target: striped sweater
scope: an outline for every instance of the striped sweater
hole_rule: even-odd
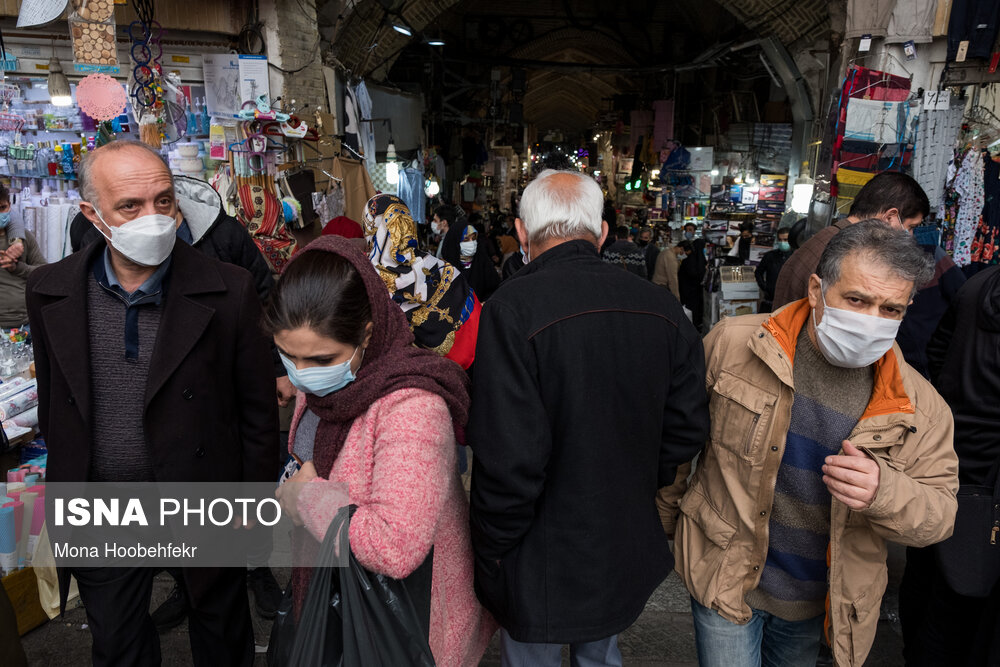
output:
[[[758,588],[747,594],[746,601],[753,608],[762,610],[788,621],[801,621],[823,614],[827,587],[826,555],[830,528],[831,495],[822,480],[822,468],[826,456],[836,455],[866,409],[873,389],[873,368],[847,369],[830,365],[808,337],[806,325],[798,336],[793,370],[795,393],[786,445],[777,478],[769,525],[768,553]]]

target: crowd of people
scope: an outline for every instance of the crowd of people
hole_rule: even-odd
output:
[[[275,493],[303,536],[322,542],[338,510],[350,503],[349,549],[364,569],[418,586],[427,602],[426,641],[437,665],[477,665],[498,630],[502,665],[559,665],[566,644],[573,665],[621,665],[617,635],[635,622],[655,589],[675,570],[690,594],[699,664],[704,666],[813,665],[825,645],[837,665],[862,665],[872,647],[887,581],[887,542],[909,548],[901,604],[907,665],[988,665],[1000,661],[1000,585],[971,598],[949,589],[948,567],[934,549],[955,527],[959,486],[993,484],[1000,466],[1000,417],[993,406],[1000,389],[1000,267],[965,282],[944,254],[918,246],[910,230],[928,215],[927,198],[911,178],[894,173],[876,177],[858,196],[851,214],[793,251],[785,228],[758,270],[764,305],[760,314],[727,318],[702,337],[704,244],[687,225],[681,242],[659,251],[647,229],[635,236],[608,211],[598,184],[583,173],[546,169],[525,187],[516,217],[488,226],[448,205],[433,211],[434,246],[399,198],[378,194],[367,205],[361,242],[327,234],[298,250],[275,283],[260,274],[240,230],[193,207],[158,153],[139,143],[120,140],[90,153],[82,164],[81,248],[57,264],[33,267],[30,237],[20,262],[37,365],[40,428],[49,446],[49,481],[275,481],[286,455],[301,465]],[[149,610],[154,570],[147,568],[76,568],[59,572],[63,599],[72,573],[87,611],[94,665],[160,665],[159,638]],[[186,567],[173,572],[183,593],[194,665],[251,665],[254,648],[245,570]],[[290,586],[298,610],[314,580],[310,568],[294,568]],[[279,457],[278,403],[295,402],[286,448]],[[470,492],[460,478],[467,449],[472,451]]]

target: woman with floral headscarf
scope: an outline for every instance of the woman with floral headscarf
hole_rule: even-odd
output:
[[[415,224],[406,205],[394,195],[382,194],[371,198],[366,207],[363,226],[370,259],[391,297],[400,307],[405,315],[418,346],[434,351],[468,369],[473,363],[481,305],[468,281],[455,266],[419,250]]]

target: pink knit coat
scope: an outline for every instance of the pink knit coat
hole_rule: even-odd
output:
[[[433,545],[432,583],[429,644],[439,667],[461,667],[477,665],[498,626],[489,613],[482,608],[473,590],[473,558],[469,528],[468,501],[457,472],[456,448],[451,417],[443,398],[420,389],[403,389],[391,393],[373,403],[366,413],[356,419],[331,470],[329,480],[348,484],[350,501],[358,507],[350,523],[350,544],[356,559],[367,569],[396,578],[406,577],[423,562]],[[337,491],[319,477],[301,491],[297,506],[306,527],[320,542],[340,505]],[[306,406],[303,393],[299,393],[289,437],[290,452],[294,445],[295,433]]]

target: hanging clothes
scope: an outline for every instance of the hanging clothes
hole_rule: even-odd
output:
[[[984,192],[985,200],[982,214],[971,245],[970,258],[972,263],[977,263],[986,266],[1000,264],[1000,249],[998,245],[1000,234],[1000,164],[991,159],[986,159],[984,169]]]
[[[284,223],[281,203],[274,193],[258,185],[245,184],[238,187],[239,209],[238,219],[244,225],[274,274],[280,274],[295,249],[295,241],[288,231]]]
[[[370,122],[359,122],[359,133],[362,151],[369,170],[374,170],[376,165],[376,149],[374,124]],[[365,84],[362,80],[355,88],[355,96],[359,113],[359,121],[369,121],[373,118],[372,109],[372,101]]]
[[[916,43],[932,43],[932,32],[938,8],[938,0],[897,0],[889,19],[887,32],[886,43],[902,43],[908,41],[912,41]]]
[[[845,37],[849,39],[859,38],[866,34],[875,37],[885,37],[887,33],[887,28],[892,11],[897,0],[848,0]]]
[[[912,169],[912,175],[927,194],[932,210],[938,209],[944,198],[947,169],[960,129],[964,109],[957,105],[946,110],[924,110],[919,117],[915,142]]]
[[[356,95],[355,91],[349,86],[344,86],[344,93],[345,118],[344,133],[344,143],[350,148],[360,153],[362,149],[361,128],[361,117]]]
[[[375,195],[376,191],[367,170],[360,161],[337,156],[333,161],[332,175],[340,179],[344,198],[344,209],[340,214],[345,215],[353,220],[363,220],[368,200]]]
[[[989,59],[1000,27],[1000,3],[995,0],[953,0],[948,31],[948,40],[947,61],[954,61],[961,43],[968,40],[967,58],[976,58]]]
[[[953,186],[957,198],[957,213],[954,217],[954,236],[952,252],[955,264],[962,268],[971,262],[971,245],[982,215],[985,197],[984,189],[983,158],[980,150],[968,150],[957,169]]]
[[[403,201],[410,212],[413,220],[418,224],[426,224],[426,196],[424,190],[424,177],[422,171],[409,167],[400,171],[398,189],[399,198]]]

